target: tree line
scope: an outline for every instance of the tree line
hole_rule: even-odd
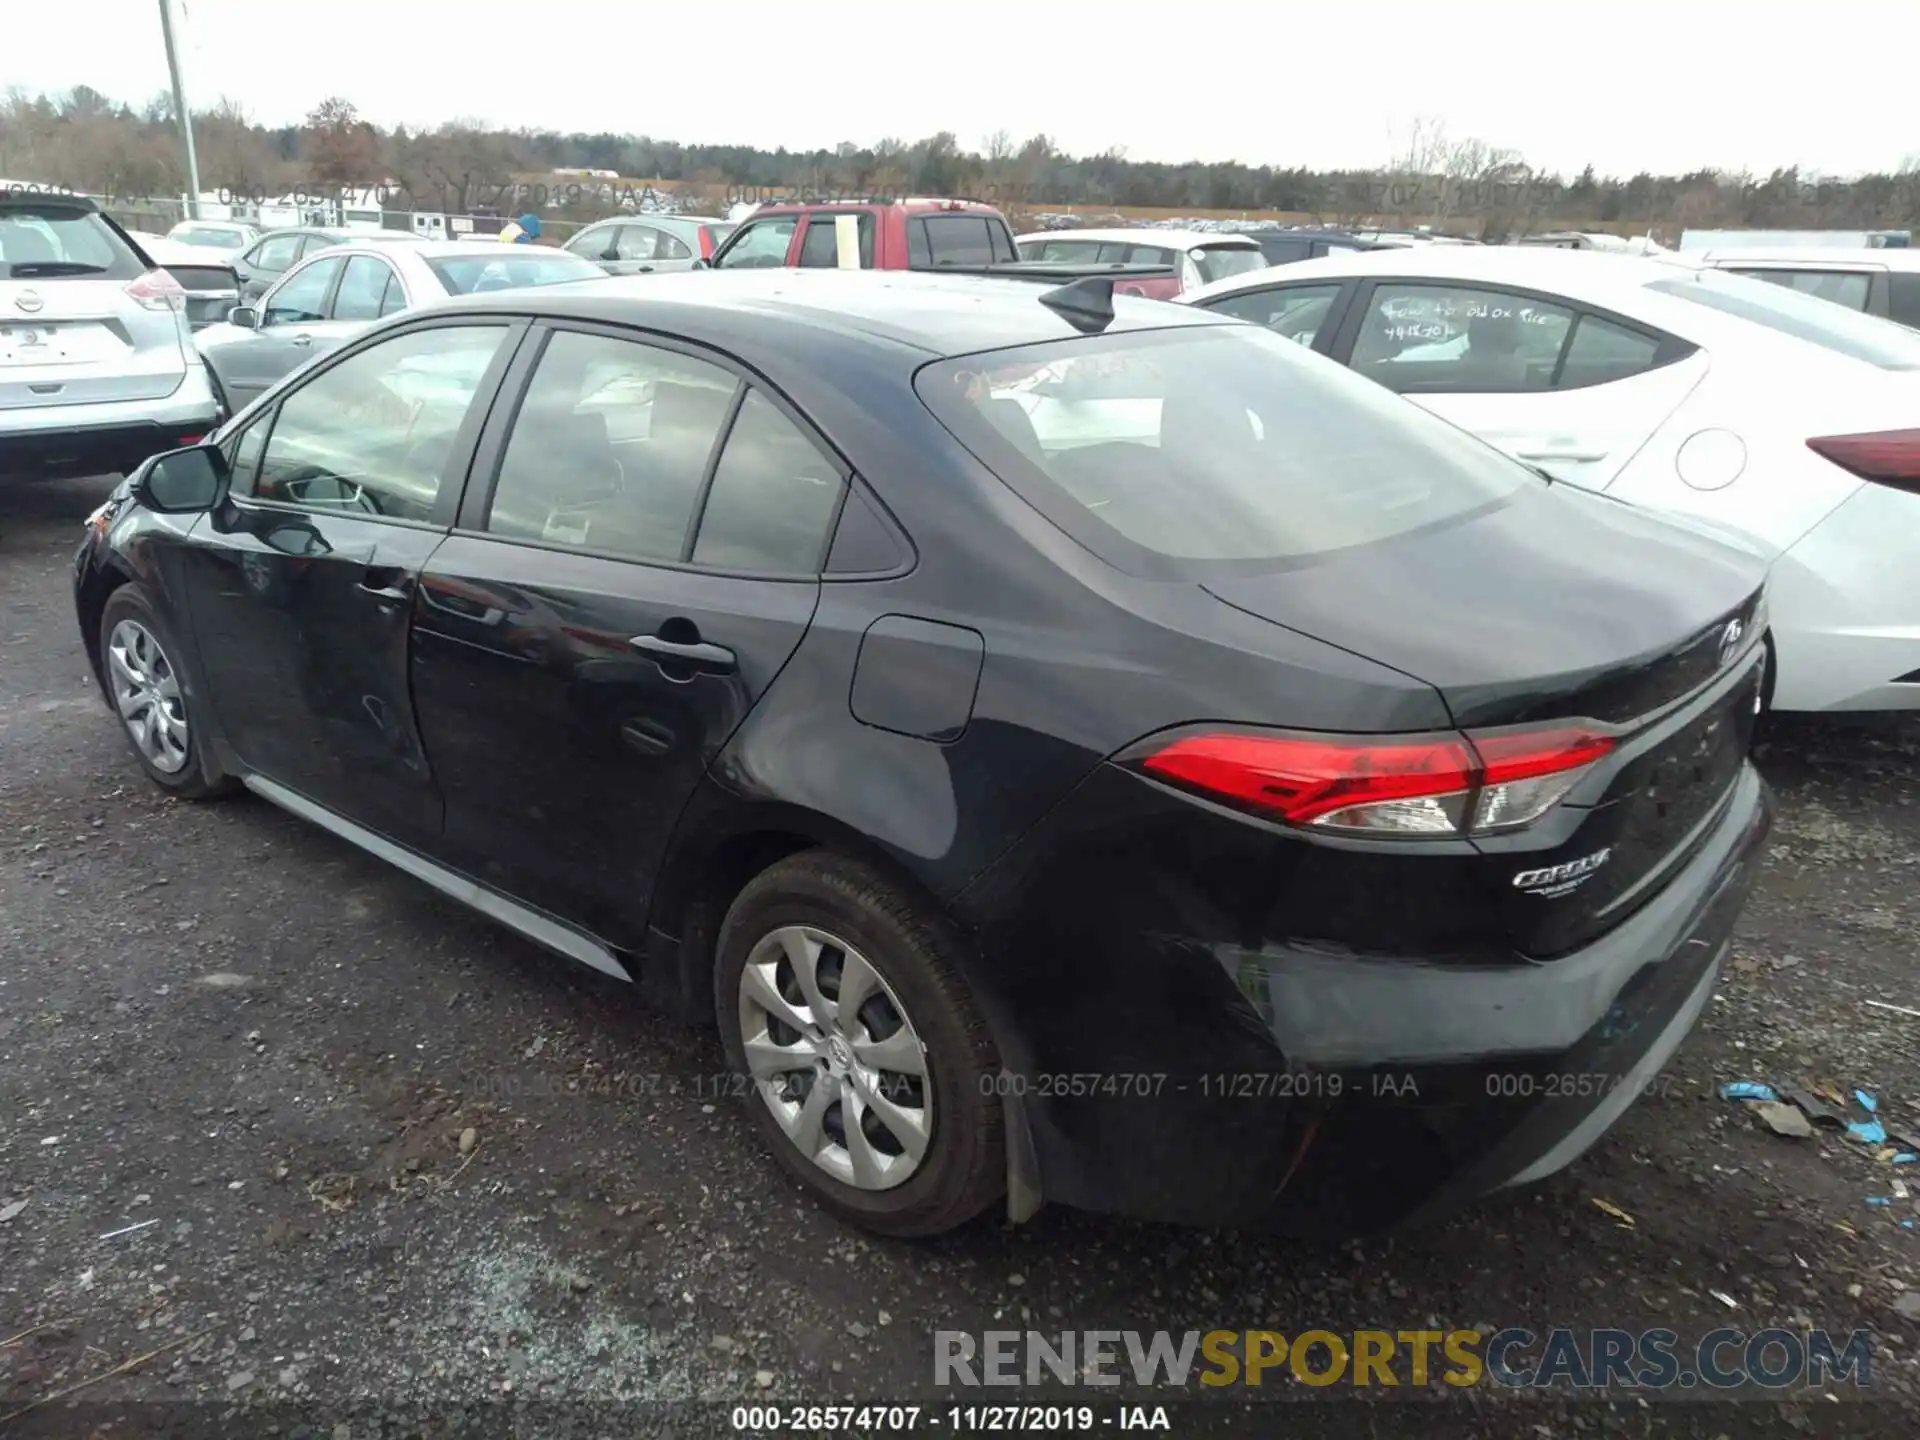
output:
[[[1172,163],[1129,160],[1118,146],[1096,155],[1066,155],[1043,133],[1018,142],[1003,129],[970,150],[950,131],[913,141],[891,138],[807,151],[690,143],[631,134],[507,130],[460,118],[426,131],[373,126],[343,97],[319,104],[299,125],[263,126],[228,99],[193,117],[202,188],[251,195],[393,187],[415,208],[465,213],[504,193],[502,188],[567,169],[611,171],[631,182],[659,182],[714,198],[742,195],[932,194],[988,198],[1021,215],[1130,209],[1313,217],[1330,224],[1423,224],[1495,237],[1577,224],[1638,232],[1705,226],[1781,228],[1920,228],[1920,155],[1893,172],[1837,179],[1780,167],[1766,176],[1707,169],[1683,175],[1599,175],[1591,165],[1572,177],[1539,171],[1519,151],[1448,135],[1443,124],[1424,120],[1375,168],[1334,172],[1232,161]],[[179,133],[165,92],[136,107],[83,86],[60,95],[12,90],[0,105],[0,177],[124,197],[180,195],[187,186]],[[579,188],[550,186],[554,202],[586,220],[617,206],[616,190],[588,181]]]

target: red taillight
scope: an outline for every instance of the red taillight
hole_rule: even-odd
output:
[[[186,291],[172,275],[163,270],[155,269],[130,282],[125,288],[125,293],[146,309],[184,311],[187,297]]]
[[[1148,775],[1295,824],[1353,833],[1435,836],[1494,833],[1533,824],[1562,800],[1589,767],[1614,748],[1614,739],[1591,728],[1571,725],[1542,730],[1371,737],[1223,733],[1181,736],[1136,761]]]
[[[1812,438],[1805,443],[1816,453],[1863,479],[1920,493],[1920,429],[1901,430]]]

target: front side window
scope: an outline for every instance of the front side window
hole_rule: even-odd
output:
[[[249,258],[251,264],[262,270],[275,273],[283,271],[291,265],[296,257],[303,236],[278,236],[268,238],[255,247]]]
[[[724,255],[715,261],[716,268],[769,268],[785,266],[798,218],[790,216],[746,223],[734,237]]]
[[[1141,575],[1195,576],[1288,563],[1455,522],[1541,482],[1530,471],[1455,427],[1260,327],[1213,324],[1189,329],[1080,338],[936,362],[915,376],[920,398],[966,447],[1032,505],[1109,562]]]
[[[1339,283],[1325,285],[1284,287],[1231,294],[1208,303],[1205,308],[1265,326],[1289,340],[1311,348],[1322,329],[1341,290]]]
[[[1488,289],[1417,284],[1383,283],[1374,288],[1349,361],[1356,371],[1399,393],[1477,393],[1545,390],[1551,388],[1560,352],[1574,318],[1570,310],[1523,296]]]
[[[260,464],[255,493],[259,499],[370,519],[430,520],[460,428],[508,331],[505,326],[475,324],[416,330],[378,342],[336,363],[288,393],[280,403]]]
[[[609,226],[582,231],[576,235],[561,248],[590,260],[613,257],[617,258],[617,243],[620,226]]]
[[[1843,356],[1889,370],[1904,371],[1920,369],[1920,334],[1878,317],[1858,313],[1782,286],[1765,284],[1712,269],[1705,269],[1647,282],[1646,289],[1739,318]]]
[[[708,465],[733,405],[737,383],[731,373],[702,359],[631,340],[561,330],[546,345],[518,411],[491,499],[487,529],[498,535],[605,552],[641,560],[680,560],[686,553]]]
[[[261,322],[263,327],[320,323],[326,318],[325,308],[328,291],[344,266],[340,258],[328,258],[315,261],[290,275],[275,289],[267,300]]]

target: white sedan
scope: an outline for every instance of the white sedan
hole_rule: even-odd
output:
[[[1685,260],[1529,247],[1431,247],[1331,256],[1232,278],[1182,295],[1179,300],[1259,322],[1358,371],[1555,477],[1703,523],[1771,558],[1772,665],[1766,693],[1774,709],[1804,711],[1920,710],[1920,385],[1920,333],[1778,286],[1698,266]]]

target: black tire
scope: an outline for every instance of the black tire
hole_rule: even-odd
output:
[[[1000,1069],[999,1053],[955,963],[963,944],[951,926],[862,861],[815,849],[786,858],[761,873],[744,888],[728,911],[717,941],[714,986],[716,1015],[730,1070],[746,1080],[740,1091],[753,1123],[783,1169],[834,1214],[868,1230],[894,1237],[924,1237],[943,1233],[971,1221],[1004,1195],[1006,1168],[1003,1112],[991,1086]],[[748,1072],[741,1038],[739,983],[754,945],[782,926],[801,924],[827,931],[857,948],[897,995],[925,1049],[934,1114],[931,1140],[917,1170],[891,1190],[864,1190],[830,1175],[789,1141]]]
[[[116,628],[124,621],[134,621],[156,641],[172,673],[179,675],[176,657],[181,652],[172,632],[139,582],[130,582],[117,587],[107,598],[101,615],[99,641],[102,677],[112,715],[135,757],[154,785],[181,799],[199,801],[232,793],[235,782],[221,773],[208,756],[201,740],[205,732],[205,710],[196,687],[181,681],[179,688],[186,721],[185,762],[172,772],[155,764],[134,740],[125,723],[116,698],[111,645]]]

